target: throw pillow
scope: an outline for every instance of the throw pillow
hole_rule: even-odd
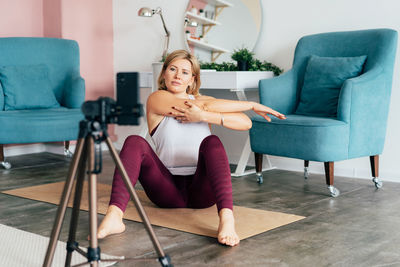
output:
[[[321,57],[313,55],[309,58],[305,73],[303,86],[301,90],[300,99],[296,112],[296,114],[305,115],[327,117],[337,117],[337,107],[340,90],[345,80],[361,75],[364,63],[366,60],[367,56],[349,57]]]
[[[53,108],[60,106],[55,97],[50,85],[48,73],[48,67],[44,64],[38,64],[36,65],[4,66],[0,67],[0,81],[3,88],[4,96],[4,110],[38,109]]]

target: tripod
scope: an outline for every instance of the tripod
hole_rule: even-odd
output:
[[[75,192],[67,245],[67,253],[65,266],[70,266],[73,251],[76,251],[87,258],[88,262],[77,265],[79,266],[90,263],[90,266],[98,266],[100,259],[100,247],[98,246],[97,231],[97,176],[101,171],[101,152],[100,148],[102,140],[106,142],[112,157],[123,179],[138,212],[142,220],[158,256],[158,260],[162,266],[168,267],[172,266],[169,256],[165,254],[156,236],[124,167],[119,156],[110,139],[107,132],[107,124],[92,120],[81,120],[79,134],[75,151],[69,170],[68,175],[63,191],[55,222],[52,231],[44,262],[42,267],[50,267],[53,260],[54,254],[68,203],[76,176]],[[75,240],[81,199],[85,173],[86,169],[88,174],[89,194],[89,211],[90,237],[89,246],[87,252],[83,251]],[[101,261],[122,261],[128,259],[113,259]]]

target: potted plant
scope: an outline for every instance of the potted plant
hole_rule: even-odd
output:
[[[250,64],[253,60],[253,57],[254,53],[249,50],[248,49],[243,47],[244,48],[234,50],[231,57],[233,60],[237,61],[237,66],[239,71],[247,71],[249,68]]]

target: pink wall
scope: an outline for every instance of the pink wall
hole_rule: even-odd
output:
[[[85,79],[86,89],[86,100],[94,100],[101,96],[114,97],[114,76],[113,53],[113,30],[112,7],[112,1],[108,0],[62,0],[61,11],[62,9],[61,20],[61,26],[62,38],[73,39],[77,41],[80,47],[81,69],[81,76]],[[118,138],[114,134],[114,127],[110,125],[108,131],[111,139],[114,141]]]
[[[62,15],[61,4],[61,0],[43,0],[43,36],[48,37],[58,38],[62,38],[62,30],[61,21]]]
[[[39,37],[43,36],[43,0],[0,0],[0,8],[1,12],[0,19],[0,37],[18,36],[22,36]]]
[[[113,53],[113,32],[112,9],[112,1],[108,0],[62,0],[62,37],[64,38],[77,40],[80,46],[81,56],[81,75],[85,78],[87,88],[86,99],[96,99],[100,96],[105,96],[114,97],[114,86]]]

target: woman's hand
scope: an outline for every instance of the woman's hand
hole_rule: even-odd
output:
[[[268,107],[258,103],[255,103],[253,107],[253,111],[259,115],[260,115],[266,119],[269,123],[271,120],[271,118],[266,114],[270,114],[280,119],[286,119],[285,115],[278,112]]]
[[[182,108],[175,106],[171,107],[175,110],[174,112],[170,112],[170,115],[180,122],[184,123],[193,122],[199,122],[203,121],[203,117],[202,115],[204,111],[198,106],[195,104],[188,101],[184,102],[187,107],[188,108]]]

